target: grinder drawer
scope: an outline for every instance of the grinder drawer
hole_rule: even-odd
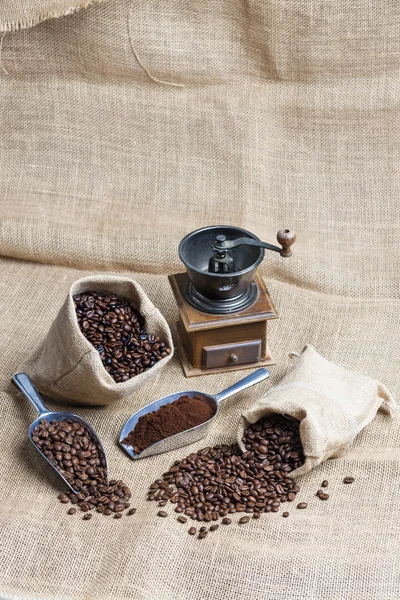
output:
[[[254,340],[230,344],[216,345],[203,347],[202,354],[202,366],[204,369],[208,369],[238,365],[260,361],[261,355],[262,339]]]

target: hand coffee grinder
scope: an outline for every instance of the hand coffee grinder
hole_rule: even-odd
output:
[[[279,231],[277,237],[279,247],[260,241],[258,237],[243,229],[230,226],[210,226],[196,230],[183,238],[179,246],[179,256],[186,267],[187,272],[168,276],[179,310],[179,321],[173,325],[174,338],[186,377],[275,364],[271,355],[267,339],[267,321],[279,317],[261,276],[256,269],[264,258],[265,249],[277,252],[283,257],[291,257],[290,248],[296,237],[288,230]]]

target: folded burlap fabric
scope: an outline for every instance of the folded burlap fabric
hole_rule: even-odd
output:
[[[266,395],[255,402],[240,418],[238,434],[238,441],[242,449],[245,450],[242,440],[244,430],[250,423],[254,423],[264,416],[273,413],[287,414],[301,421],[300,432],[306,461],[301,467],[292,472],[293,476],[300,475],[309,471],[327,459],[336,457],[346,451],[357,435],[375,416],[380,407],[390,414],[398,407],[386,388],[376,380],[363,374],[348,370],[324,358],[310,345],[306,345],[297,360],[293,352],[291,356],[297,361],[283,378],[279,384],[270,389]]]
[[[67,400],[71,402],[98,405],[105,405],[129,396],[158,373],[173,356],[172,336],[167,323],[161,313],[153,304],[139,285],[128,278],[105,276],[89,276],[81,279],[73,283],[65,301],[45,338],[29,357],[23,367],[36,384],[40,391],[54,398]],[[73,296],[90,290],[116,294],[125,298],[131,302],[144,318],[145,330],[161,338],[172,350],[170,354],[158,362],[150,369],[124,382],[117,383],[105,369],[96,349],[82,334],[79,328],[74,305]]]

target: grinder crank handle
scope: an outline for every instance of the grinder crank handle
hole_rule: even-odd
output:
[[[259,247],[274,251],[279,252],[282,257],[288,257],[292,256],[291,247],[297,236],[286,229],[284,230],[280,230],[277,235],[277,240],[282,247],[280,248],[271,244],[250,238],[246,237],[238,238],[234,240],[227,241],[225,235],[218,235],[213,250],[219,252],[243,245]]]

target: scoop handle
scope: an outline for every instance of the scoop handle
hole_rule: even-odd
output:
[[[26,373],[18,373],[13,376],[12,379],[13,382],[25,396],[30,402],[38,412],[40,416],[41,415],[49,412],[48,408],[46,407],[41,398],[33,383],[29,377]]]
[[[261,368],[239,381],[233,385],[222,391],[214,397],[218,404],[223,400],[245,389],[266,379],[270,376],[270,372],[266,368]]]

